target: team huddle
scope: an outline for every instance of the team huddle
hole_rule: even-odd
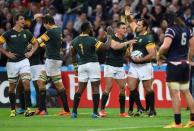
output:
[[[58,114],[66,116],[71,115],[71,118],[78,118],[78,108],[81,96],[86,87],[88,82],[91,82],[93,103],[93,109],[92,118],[106,117],[108,115],[105,109],[112,87],[113,80],[116,81],[119,91],[120,117],[128,117],[145,115],[149,117],[156,117],[155,100],[155,95],[152,88],[153,72],[152,62],[156,60],[159,66],[164,62],[168,64],[166,69],[167,77],[166,79],[171,95],[174,114],[174,122],[163,128],[182,128],[179,94],[181,92],[186,100],[190,111],[190,119],[184,127],[189,128],[194,127],[194,101],[189,91],[189,78],[190,64],[194,55],[194,37],[190,29],[185,26],[183,22],[172,12],[166,13],[163,19],[167,22],[167,27],[163,44],[158,51],[153,37],[149,32],[149,23],[144,19],[135,20],[129,8],[125,8],[125,12],[126,22],[117,22],[115,30],[110,27],[107,28],[107,40],[103,43],[92,36],[93,30],[91,23],[87,22],[83,23],[81,27],[81,34],[72,40],[72,57],[75,73],[78,77],[78,88],[74,96],[73,109],[70,113],[65,87],[62,82],[61,73],[60,69],[62,65],[62,61],[60,55],[62,29],[56,26],[53,17],[49,15],[44,16],[43,23],[47,31],[36,39],[29,30],[23,28],[25,24],[24,16],[20,14],[14,17],[15,26],[10,30],[4,33],[0,38],[0,45],[6,44],[6,49],[0,47],[0,52],[7,56],[8,61],[6,66],[9,84],[9,97],[11,108],[10,117],[16,117],[16,96],[15,91],[20,80],[24,89],[25,110],[24,115],[26,117],[37,115],[47,115],[46,102],[46,84],[48,80],[52,81],[62,101],[63,111]],[[100,50],[107,53],[104,67],[105,89],[101,97],[101,104],[99,89],[101,77],[101,72],[100,65],[98,61],[97,51]],[[38,95],[37,100],[38,102],[36,111],[31,110],[30,85],[30,80],[32,80],[35,86],[36,92]],[[139,95],[138,86],[141,81],[145,90],[146,107],[142,106]],[[130,92],[129,99],[129,108],[127,114],[125,110],[125,93],[127,87]],[[45,48],[46,58],[44,65],[39,59],[39,55],[41,48]],[[134,38],[129,40],[125,36],[128,26],[133,30]],[[126,74],[123,65],[127,57],[130,68]],[[133,111],[134,103],[137,107],[137,112]],[[100,103],[100,111],[97,111]]]

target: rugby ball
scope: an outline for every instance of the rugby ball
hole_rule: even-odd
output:
[[[142,52],[138,50],[135,50],[131,52],[131,58],[134,59],[138,58],[143,57],[143,53]]]

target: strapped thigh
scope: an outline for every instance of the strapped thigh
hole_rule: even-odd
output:
[[[179,82],[167,82],[168,87],[173,90],[180,90],[180,86]]]
[[[45,71],[41,71],[41,72],[38,79],[39,80],[46,82],[48,79],[48,78]]]
[[[31,74],[27,73],[22,73],[24,74],[20,74],[21,80],[23,81],[27,80],[31,80]]]
[[[18,80],[17,81],[18,77],[11,77],[13,78],[8,78],[9,83],[16,84]]]
[[[55,83],[59,83],[63,81],[62,80],[61,75],[56,75],[58,76],[51,76],[52,81],[55,85]]]

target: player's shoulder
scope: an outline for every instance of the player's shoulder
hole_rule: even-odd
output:
[[[77,36],[72,40],[72,44],[77,44],[75,43],[79,42],[80,36],[79,35]]]
[[[92,36],[91,36],[88,38],[92,41],[98,41],[97,38],[96,38]]]
[[[148,43],[153,42],[154,42],[154,39],[153,35],[149,33],[150,34],[148,34],[144,37],[147,41]]]
[[[2,34],[11,34],[15,31],[12,29],[10,29],[6,31]]]
[[[23,31],[24,33],[32,35],[32,31],[31,33],[29,29],[24,29]]]
[[[10,29],[6,31],[1,35],[5,38],[8,38],[12,36],[13,35],[15,35],[15,33],[13,29]]]

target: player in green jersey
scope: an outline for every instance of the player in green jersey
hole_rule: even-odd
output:
[[[130,90],[130,98],[131,98],[136,102],[137,106],[140,106],[139,94],[137,90],[136,90],[139,84],[139,81],[142,81],[144,87],[146,91],[146,109],[148,112],[148,116],[152,117],[156,115],[155,106],[154,102],[155,104],[154,92],[152,88],[153,72],[153,68],[151,62],[156,56],[156,49],[154,41],[152,35],[148,34],[148,29],[149,25],[147,21],[143,19],[138,20],[137,23],[134,20],[129,8],[126,8],[125,13],[128,22],[133,31],[136,33],[136,37],[137,43],[132,46],[131,53],[131,58],[132,60],[128,74],[128,83]],[[143,111],[139,110],[139,114]]]
[[[81,29],[81,34],[75,38],[72,42],[72,46],[73,46],[72,50],[73,62],[76,70],[78,65],[78,89],[75,94],[74,97],[74,101],[72,114],[72,118],[77,118],[77,110],[80,100],[82,94],[87,85],[88,81],[90,80],[92,88],[93,106],[93,111],[92,118],[96,118],[100,117],[98,113],[99,97],[100,99],[99,89],[101,74],[100,67],[97,56],[96,50],[107,49],[108,49],[110,45],[110,41],[111,37],[109,36],[107,42],[108,40],[108,44],[105,44],[95,39],[94,37],[90,36],[90,35],[93,31],[93,29],[90,23],[88,22],[82,24]],[[77,55],[79,56],[79,60],[77,60]]]
[[[119,116],[122,117],[128,117],[128,115],[129,114],[125,113],[125,97],[126,99],[125,93],[126,81],[125,83],[126,75],[125,71],[123,67],[124,62],[124,58],[128,47],[136,42],[136,40],[132,40],[128,41],[125,37],[125,36],[127,29],[125,23],[121,22],[117,22],[117,25],[115,30],[115,34],[112,35],[112,39],[110,48],[109,49],[106,54],[107,54],[104,69],[104,74],[106,86],[102,96],[101,110],[100,113],[101,116],[104,117],[106,116],[105,107],[106,104],[109,96],[110,91],[111,92],[113,80],[115,80],[118,86],[119,90],[119,98],[120,108],[120,112]]]
[[[2,44],[6,43],[6,49],[0,48],[0,52],[4,54],[8,57],[8,61],[6,67],[7,67],[7,71],[9,83],[9,96],[11,107],[11,112],[10,117],[12,117],[16,116],[15,103],[15,90],[17,85],[19,75],[21,79],[24,87],[25,93],[25,100],[26,110],[24,114],[26,117],[29,116],[33,115],[33,113],[29,107],[30,107],[31,100],[30,95],[30,81],[31,77],[30,66],[29,60],[27,58],[31,57],[32,55],[38,47],[38,45],[36,39],[35,39],[30,31],[23,28],[25,24],[25,19],[23,15],[19,14],[14,17],[15,26],[11,29],[6,32],[1,36],[0,37],[0,44]],[[33,46],[33,47],[28,53],[27,51],[27,47],[30,42]]]
[[[39,110],[41,111],[37,114],[41,115],[45,115],[47,114],[46,111],[46,89],[45,85],[48,77],[50,77],[50,78],[54,84],[62,100],[64,110],[58,114],[61,115],[70,115],[70,112],[67,99],[66,91],[62,82],[61,73],[60,69],[62,65],[62,61],[60,57],[60,51],[62,40],[61,38],[62,34],[62,30],[61,28],[56,26],[54,20],[52,16],[48,15],[46,15],[43,19],[43,21],[44,25],[47,30],[45,33],[40,36],[37,40],[40,45],[43,41],[45,43],[46,59],[45,64],[45,68],[46,72],[44,71],[43,70],[39,78],[38,82],[40,98],[40,105]]]

